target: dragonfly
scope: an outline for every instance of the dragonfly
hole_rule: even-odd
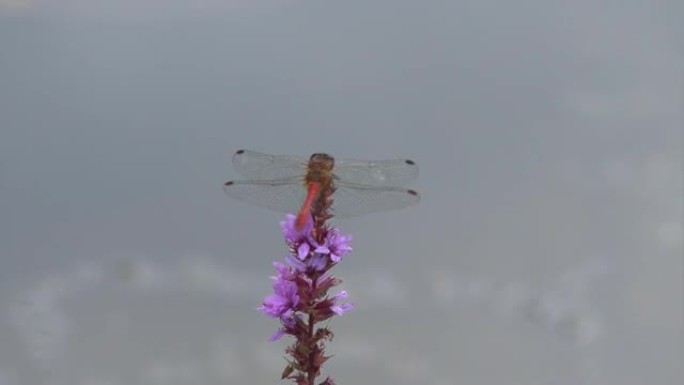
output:
[[[225,182],[223,189],[227,195],[245,202],[277,211],[289,213],[297,213],[296,228],[301,229],[311,216],[312,207],[318,198],[327,192],[332,192],[332,215],[339,217],[347,217],[404,208],[419,203],[420,197],[416,191],[402,186],[417,178],[418,168],[414,161],[407,159],[399,159],[372,161],[366,160],[336,159],[325,153],[314,153],[308,160],[302,157],[285,155],[270,155],[248,150],[238,150],[232,157],[233,166],[245,179]]]

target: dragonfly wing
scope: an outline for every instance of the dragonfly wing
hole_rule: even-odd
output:
[[[239,150],[233,155],[232,160],[234,168],[245,177],[251,180],[272,180],[293,177],[301,177],[305,174],[306,160],[302,158],[294,156],[278,155],[270,155],[247,150]]]
[[[348,159],[336,160],[333,171],[339,180],[357,184],[381,186],[400,186],[408,183],[416,179],[418,172],[418,167],[413,161],[406,159],[399,159],[375,161],[368,161]]]
[[[415,191],[399,187],[366,185],[340,182],[336,184],[336,190],[333,196],[333,201],[332,211],[335,216],[344,217],[362,215],[368,213],[386,211],[404,208],[418,203],[420,199],[419,194]]]
[[[244,181],[230,181],[225,184],[223,188],[225,193],[232,197],[245,202],[277,211],[296,214],[299,210],[306,197],[306,190],[300,181],[299,177],[293,178],[284,178],[277,180],[262,181],[258,180]]]

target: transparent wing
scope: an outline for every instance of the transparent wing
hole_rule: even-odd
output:
[[[385,186],[400,186],[408,183],[416,179],[418,172],[418,166],[412,161],[408,159],[401,159],[374,161],[368,161],[348,159],[335,160],[335,165],[333,169],[334,173],[340,181],[366,185]]]
[[[302,184],[300,177],[291,177],[274,180],[264,181],[259,180],[241,181],[230,181],[225,184],[223,188],[225,193],[232,197],[245,202],[277,211],[296,214],[299,210],[306,197],[306,190]]]
[[[278,155],[270,155],[247,150],[239,150],[233,155],[232,160],[234,168],[245,177],[252,180],[272,180],[293,177],[301,177],[305,174],[307,161],[302,158],[294,156]]]
[[[418,203],[420,199],[419,194],[412,190],[398,187],[365,185],[352,183],[338,182],[336,185],[336,190],[333,196],[334,201],[332,211],[335,216],[344,217],[363,215],[368,213],[393,210],[407,207]]]

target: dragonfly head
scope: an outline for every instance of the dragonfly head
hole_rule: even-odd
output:
[[[310,156],[309,165],[327,170],[332,170],[334,166],[334,158],[328,154],[322,153],[316,153]]]

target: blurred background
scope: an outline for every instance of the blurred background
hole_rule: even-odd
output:
[[[422,203],[404,210],[333,221],[343,232],[354,235],[354,251],[335,269],[357,309],[330,322],[336,337],[327,350],[334,356],[325,369],[340,384],[675,384],[684,379],[682,310],[684,49],[684,3],[677,1],[575,2],[450,0],[0,0],[0,384],[108,385],[129,384],[275,384],[284,366],[283,348],[291,341],[267,342],[279,323],[254,310],[271,290],[272,263],[288,253],[277,226],[283,215],[234,201],[221,191],[223,182],[237,178],[229,156],[239,148],[308,157],[313,151],[360,159],[412,158],[422,170],[412,187],[422,193]]]

